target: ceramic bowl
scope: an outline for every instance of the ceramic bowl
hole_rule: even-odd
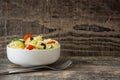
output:
[[[11,62],[18,65],[25,66],[25,67],[28,66],[33,66],[42,65],[46,65],[51,64],[55,62],[59,59],[60,55],[60,46],[56,48],[43,50],[29,50],[19,49],[11,48],[7,46],[7,56],[10,62]]]

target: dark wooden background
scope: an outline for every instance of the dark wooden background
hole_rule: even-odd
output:
[[[29,73],[19,74],[12,75],[0,76],[0,80],[40,80],[38,79],[45,80],[120,80],[120,25],[120,0],[0,0],[0,72],[7,71],[11,70],[11,69],[15,70],[17,68],[17,69],[21,69],[21,67],[15,67],[17,66],[15,65],[10,63],[6,57],[6,45],[15,37],[22,38],[25,34],[30,33],[34,35],[38,35],[40,34],[44,36],[46,38],[53,38],[59,41],[62,47],[61,48],[61,54],[62,54],[61,58],[66,59],[70,59],[73,61],[73,65],[69,68],[65,70],[61,71],[41,71]]]
[[[6,55],[6,43],[7,45],[9,41],[15,37],[22,38],[22,36],[28,33],[30,33],[34,35],[38,35],[41,34],[47,38],[53,38],[59,41],[62,46],[61,54],[67,56],[109,56],[120,55],[120,4],[120,0],[0,0],[0,56],[3,57]]]
[[[120,0],[0,0],[0,54],[6,54],[5,52],[6,44],[14,37],[22,38],[24,34],[30,33],[34,35],[42,34],[44,36],[48,38],[48,37],[56,39],[61,43],[62,47],[62,54],[67,55],[73,56],[86,55],[103,55],[119,55],[120,53],[120,4]]]

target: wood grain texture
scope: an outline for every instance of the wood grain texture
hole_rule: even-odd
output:
[[[64,60],[65,59],[69,59],[73,61],[73,65],[67,69],[62,71],[57,71],[45,70],[41,70],[37,72],[26,73],[22,74],[18,74],[10,75],[0,76],[0,79],[3,80],[8,80],[6,79],[13,80],[40,80],[38,79],[45,80],[119,80],[120,78],[120,58],[118,57],[112,57],[108,56],[110,57],[104,56],[104,57],[99,56],[95,57],[79,57],[81,56],[75,57],[68,56],[66,57],[61,57],[60,59]],[[21,67],[19,67],[11,63],[5,58],[1,58],[0,61],[0,72],[5,71],[19,69],[21,69]]]
[[[9,62],[6,56],[6,45],[14,38],[18,37],[19,38],[23,38],[24,34],[30,33],[34,35],[38,35],[40,34],[44,36],[44,38],[51,38],[55,39],[59,41],[61,45],[61,57],[65,59],[71,59],[73,62],[73,66],[72,66],[68,69],[61,71],[44,71],[22,74],[10,75],[4,76],[0,76],[0,80],[40,80],[38,79],[45,80],[120,80],[120,57],[119,59],[120,53],[120,4],[120,0],[0,0],[0,72],[4,71],[19,68]]]
[[[100,0],[93,1],[95,0],[88,1],[90,0],[64,0],[66,1],[62,0],[39,0],[41,1],[37,0],[22,0],[18,1],[14,0],[10,1],[12,0],[3,0],[3,1],[1,0],[1,11],[2,11],[1,15],[7,15],[9,17],[24,17],[22,18],[31,17],[46,17],[50,16],[55,18],[58,17],[76,17],[90,15],[95,16],[93,15],[101,16],[99,15],[104,16],[112,16],[110,15],[117,16],[115,15],[116,13],[118,17],[119,16],[120,10],[119,11],[120,6],[119,5],[120,1],[118,0],[112,0],[106,1],[102,0],[98,1]],[[51,14],[48,14],[49,13]]]
[[[120,54],[120,48],[119,50],[120,44],[120,27],[119,29],[120,23],[120,13],[119,8],[120,6],[118,5],[120,2],[119,0],[111,0],[107,1],[101,0],[102,1],[96,0],[97,1],[91,0],[92,1],[86,0],[59,0],[33,0],[19,0],[21,1],[13,0],[1,0],[0,3],[0,41],[1,46],[0,49],[0,56],[5,56],[6,54],[5,49],[6,51],[6,46],[14,37],[22,38],[24,34],[30,33],[34,35],[42,34],[45,38],[53,38],[59,41],[62,46],[61,53],[62,55],[75,56],[112,56],[116,55],[119,56]]]
[[[107,24],[105,24],[105,26],[101,24],[96,21],[95,20],[92,24],[89,19],[89,23],[87,24],[82,20],[77,21],[66,19],[61,19],[63,18],[59,19],[54,19],[48,20],[48,21],[44,23],[44,20],[42,23],[41,20],[33,21],[26,21],[15,19],[8,19],[6,22],[6,36],[4,37],[0,37],[2,38],[0,39],[5,38],[5,40],[0,42],[4,45],[4,46],[10,42],[14,37],[22,38],[24,34],[31,33],[34,35],[42,34],[45,38],[53,38],[59,41],[62,46],[62,55],[67,55],[76,56],[85,55],[83,56],[92,55],[120,55],[119,53],[120,49],[119,50],[120,44],[120,35],[119,28],[114,28],[114,25],[119,25],[118,24],[120,23],[115,23],[112,26],[111,22],[107,22]],[[2,48],[4,49],[6,47],[2,47],[1,50]],[[63,21],[60,23],[58,22]],[[81,22],[83,21],[84,23]],[[6,44],[3,44],[4,43]]]

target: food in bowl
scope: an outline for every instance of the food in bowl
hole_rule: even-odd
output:
[[[24,36],[24,39],[13,39],[8,45],[8,47],[13,48],[20,49],[24,49],[31,50],[36,49],[41,50],[46,49],[50,49],[59,47],[59,45],[58,41],[57,41],[53,39],[43,39],[42,36],[38,35],[40,36],[36,36],[34,37],[30,34],[28,34]]]
[[[60,43],[59,45],[58,41],[51,39],[43,39],[42,36],[36,36],[34,37],[30,34],[28,34],[24,36],[24,39],[15,39],[10,42],[7,46],[7,56],[9,60],[13,63],[23,66],[29,66],[44,65],[50,64],[55,62],[59,59],[60,55]]]

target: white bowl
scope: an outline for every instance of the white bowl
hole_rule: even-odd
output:
[[[7,56],[8,58],[12,63],[17,64],[23,66],[32,66],[41,65],[45,65],[50,64],[55,62],[59,59],[60,55],[60,46],[57,48],[50,49],[44,50],[31,50],[17,49],[11,48],[7,46]]]

